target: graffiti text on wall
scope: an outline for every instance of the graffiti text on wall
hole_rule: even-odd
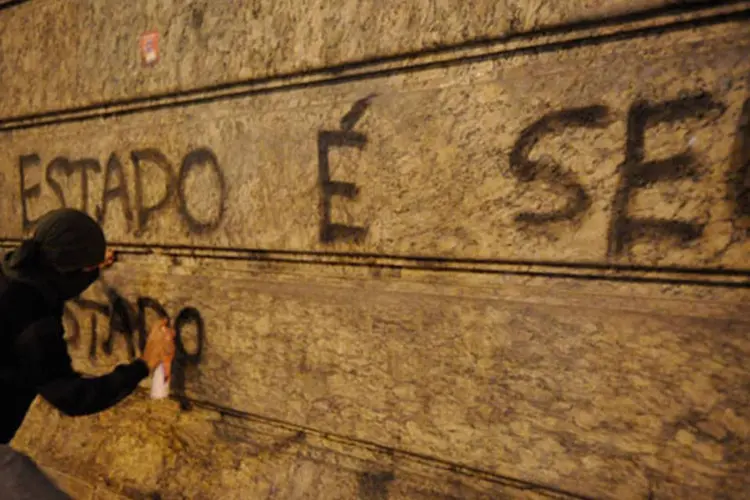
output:
[[[98,159],[86,158],[73,160],[63,157],[43,161],[37,153],[19,157],[22,224],[25,231],[33,224],[26,204],[40,196],[42,183],[52,193],[60,206],[78,206],[85,210],[91,209],[100,222],[120,206],[130,231],[141,235],[149,226],[149,222],[169,206],[175,206],[186,229],[193,233],[208,233],[218,228],[225,213],[227,184],[216,156],[208,147],[187,152],[178,170],[159,149],[143,149],[130,152],[130,169],[125,169],[120,156],[113,152],[103,167]],[[690,148],[666,158],[650,160],[645,139],[650,130],[691,120],[707,120],[723,114],[727,106],[706,92],[686,97],[658,102],[639,101],[632,103],[626,115],[626,136],[623,141],[624,160],[616,173],[616,191],[609,202],[610,212],[608,229],[603,235],[607,242],[607,258],[614,259],[626,254],[636,241],[663,239],[688,244],[702,237],[706,221],[642,217],[634,215],[629,207],[633,198],[653,185],[700,179],[708,169]],[[508,153],[509,173],[529,191],[539,189],[550,192],[557,208],[550,210],[521,210],[513,216],[518,229],[547,228],[580,220],[593,209],[593,195],[571,167],[547,156],[536,159],[533,152],[537,145],[560,136],[571,128],[601,129],[609,126],[615,118],[614,112],[602,103],[588,106],[558,110],[538,118],[522,130]],[[354,130],[377,96],[372,94],[356,102],[341,119],[337,130],[321,130],[317,132],[318,241],[324,245],[339,242],[362,244],[370,233],[367,225],[342,224],[332,218],[332,200],[338,196],[345,203],[356,203],[362,186],[332,177],[329,155],[336,148],[364,149],[368,143],[368,135]],[[750,216],[750,103],[749,99],[744,105],[738,126],[726,183],[726,200],[731,205],[734,222],[741,221],[745,227]],[[200,185],[202,196],[188,196],[188,178],[200,171],[209,181]],[[80,194],[76,199],[62,188],[62,177],[80,179]],[[91,186],[97,182],[102,188],[97,206],[89,207]],[[43,168],[42,181],[28,182],[28,172]],[[208,208],[202,199],[214,200]],[[210,190],[217,196],[205,196]]]
[[[356,198],[360,190],[354,183],[331,180],[329,156],[330,149],[335,147],[364,148],[367,143],[367,135],[352,130],[367,110],[376,94],[371,95],[356,102],[340,121],[340,130],[322,130],[318,132],[318,183],[320,191],[319,212],[319,241],[326,244],[338,241],[351,241],[357,243],[361,243],[367,235],[368,228],[364,227],[346,225],[332,222],[331,217],[331,200],[335,195],[352,200]]]
[[[134,359],[144,350],[149,333],[148,324],[156,324],[156,320],[167,319],[175,330],[176,353],[172,369],[171,387],[184,409],[190,408],[185,393],[186,376],[196,369],[201,361],[205,345],[205,326],[202,316],[196,308],[188,306],[179,310],[174,316],[170,316],[163,305],[156,299],[149,297],[138,297],[134,303],[128,301],[114,289],[105,285],[107,301],[98,301],[85,298],[78,298],[73,301],[76,311],[68,305],[64,313],[68,329],[68,342],[73,347],[86,347],[90,359],[95,360],[100,352],[107,356],[112,355],[117,337],[123,338],[130,360]],[[87,346],[82,345],[82,325],[86,325],[86,318],[90,326]],[[104,338],[99,338],[100,322],[106,325]]]
[[[179,169],[175,169],[169,158],[156,148],[133,150],[130,154],[130,168],[126,169],[121,156],[113,152],[103,165],[97,158],[70,159],[60,156],[45,161],[36,153],[20,156],[19,163],[22,228],[26,232],[36,221],[29,215],[29,202],[41,196],[43,183],[54,194],[58,207],[77,208],[92,214],[102,223],[114,209],[121,209],[129,231],[139,235],[148,228],[150,219],[174,204],[187,230],[196,233],[210,232],[218,227],[224,215],[227,188],[222,169],[215,154],[208,148],[193,149],[184,156]],[[198,174],[207,176],[208,181],[201,184],[199,189],[191,190],[191,175]],[[78,196],[63,188],[74,175],[78,178]],[[92,211],[89,203],[92,186],[99,186],[100,196]],[[27,180],[34,170],[43,170],[43,180],[32,182]],[[198,195],[190,196],[188,191],[199,191]],[[206,207],[206,200],[212,200],[211,206]]]
[[[639,101],[632,104],[627,115],[627,133],[624,146],[624,161],[618,168],[618,183],[612,202],[607,241],[608,245],[607,257],[613,258],[627,253],[628,248],[638,239],[668,239],[685,243],[698,239],[703,235],[704,224],[694,221],[635,217],[629,214],[628,207],[637,190],[644,189],[654,184],[699,179],[705,171],[694,154],[689,150],[659,160],[646,160],[645,136],[649,128],[689,120],[703,120],[723,113],[726,107],[707,93],[694,96],[654,103]],[[510,153],[510,170],[520,182],[527,184],[543,183],[564,201],[562,208],[553,211],[539,212],[524,211],[515,215],[516,223],[522,228],[568,222],[579,220],[592,206],[591,196],[572,171],[547,157],[536,161],[529,159],[530,153],[536,144],[547,137],[561,134],[567,127],[600,128],[607,126],[611,120],[611,110],[602,104],[558,111],[545,115],[523,130]],[[728,202],[732,205],[736,219],[750,215],[750,128],[747,124],[750,116],[750,106],[746,102],[736,136],[736,144],[726,188]]]

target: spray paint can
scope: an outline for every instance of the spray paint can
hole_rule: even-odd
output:
[[[172,360],[172,356],[167,356],[157,367],[152,375],[150,395],[152,399],[166,399],[169,395],[169,387],[171,367]],[[171,339],[171,332],[167,325],[165,324],[160,331],[161,334]]]

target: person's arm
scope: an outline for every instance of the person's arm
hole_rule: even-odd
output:
[[[50,318],[31,325],[21,336],[16,345],[19,357],[18,361],[26,373],[28,381],[34,385],[41,396],[66,415],[77,416],[98,413],[115,405],[131,394],[149,373],[149,367],[145,361],[140,359],[130,363],[117,366],[110,374],[98,377],[86,378],[73,370],[72,361],[68,353],[62,325],[58,319]]]

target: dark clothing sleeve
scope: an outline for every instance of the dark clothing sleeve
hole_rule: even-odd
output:
[[[52,317],[31,324],[22,334],[16,344],[19,365],[26,374],[27,382],[34,385],[41,396],[66,415],[77,416],[97,413],[116,405],[134,391],[142,379],[148,376],[149,372],[147,365],[143,360],[117,366],[110,374],[98,377],[85,377],[74,371],[64,338],[64,331],[61,322]]]

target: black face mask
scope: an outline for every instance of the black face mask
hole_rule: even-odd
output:
[[[59,274],[53,279],[53,284],[56,289],[59,298],[63,301],[69,300],[78,296],[96,281],[99,277],[100,273],[98,268],[90,271],[78,270]]]
[[[16,268],[11,265],[13,254],[8,254],[2,261],[2,271],[8,278],[29,284],[38,290],[50,304],[60,305],[64,302],[80,295],[99,278],[100,272],[98,268],[88,271],[80,270],[61,272],[45,267]]]
[[[90,272],[83,269],[98,265],[104,259],[106,251],[106,242],[101,228],[97,222],[84,212],[71,209],[59,209],[46,214],[38,221],[33,237],[26,240],[1,262],[3,274],[10,278],[30,284],[36,288],[52,303],[59,303],[77,297],[99,277],[99,270],[95,267]]]

